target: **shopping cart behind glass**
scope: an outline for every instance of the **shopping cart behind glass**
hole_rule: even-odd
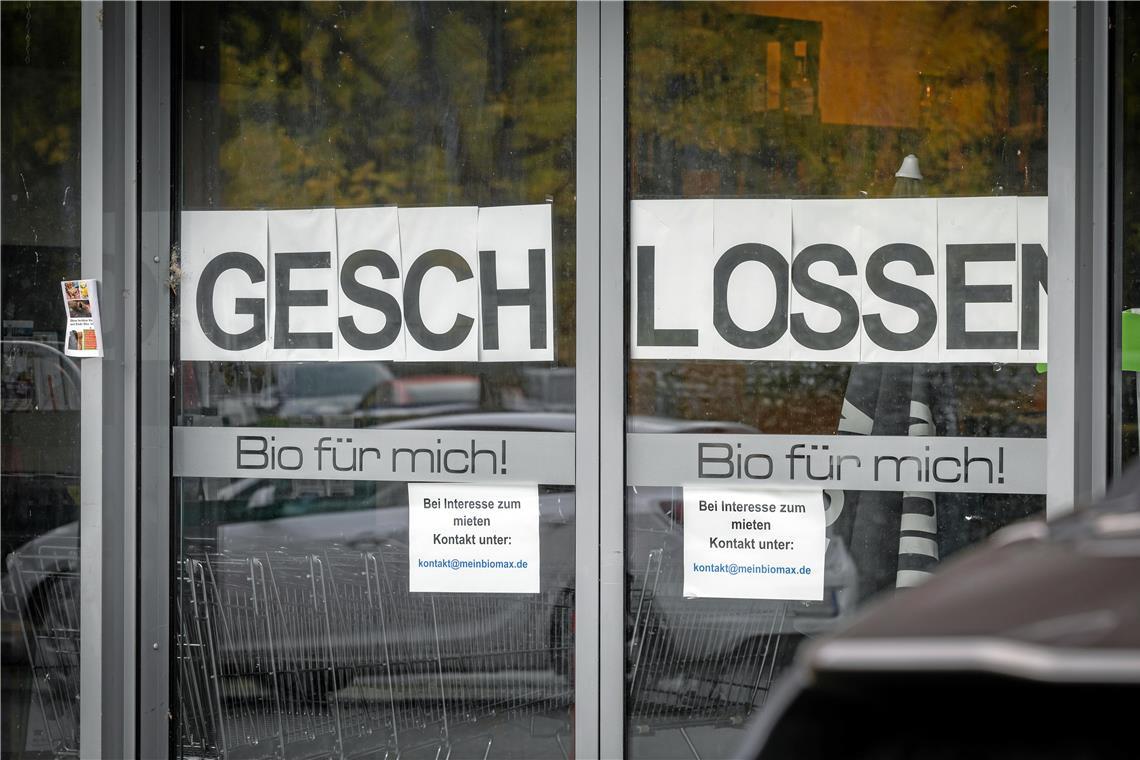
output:
[[[238,758],[395,757],[418,751],[443,757],[459,744],[486,757],[494,737],[488,729],[498,722],[553,715],[568,717],[573,694],[568,670],[556,665],[569,660],[571,601],[564,596],[497,594],[410,594],[406,549],[361,552],[339,549],[299,556],[276,552],[240,556],[213,552],[182,562],[180,605],[181,745],[186,756]],[[504,618],[517,624],[503,627]]]
[[[11,586],[10,601],[16,609],[32,675],[31,693],[34,707],[40,714],[47,745],[55,757],[77,756],[79,744],[80,628],[79,547],[77,538],[53,537],[51,541],[13,552],[7,560],[7,579]]]
[[[662,730],[677,730],[696,759],[702,757],[687,731],[700,726],[739,727],[764,703],[773,680],[788,659],[791,648],[785,641],[786,601],[721,599],[687,599],[662,592],[681,588],[681,565],[664,561],[663,550],[651,551],[645,565],[631,577],[629,606],[630,626],[627,655],[627,709],[631,734],[646,735]]]

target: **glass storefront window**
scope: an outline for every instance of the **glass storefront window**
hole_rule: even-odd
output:
[[[1119,153],[1113,157],[1117,173],[1112,191],[1114,198],[1112,213],[1116,217],[1112,227],[1114,236],[1120,238],[1113,242],[1119,256],[1112,289],[1114,310],[1121,311],[1119,405],[1115,415],[1119,422],[1118,455],[1112,463],[1114,476],[1134,462],[1140,450],[1140,427],[1137,423],[1140,393],[1137,375],[1140,370],[1140,230],[1135,219],[1135,204],[1140,185],[1140,169],[1134,160],[1138,149],[1136,128],[1140,120],[1140,81],[1132,73],[1133,51],[1139,25],[1136,11],[1129,3],[1113,3],[1116,60],[1111,62],[1113,67],[1112,80],[1114,91],[1113,149]]]
[[[404,756],[414,754],[515,758],[563,757],[571,742],[575,515],[573,446],[575,349],[575,6],[537,3],[301,4],[186,5],[180,12],[182,315],[175,440],[195,432],[258,436],[242,462],[269,462],[267,472],[181,474],[177,481],[178,707],[175,748],[182,757]],[[341,308],[336,348],[305,361],[306,337],[288,341],[296,357],[206,360],[187,342],[188,309],[246,309],[220,277],[212,299],[201,300],[203,239],[262,211],[244,248],[220,231],[214,251],[256,249],[269,235],[270,269],[305,251],[318,251],[312,271],[340,263],[340,277],[294,269],[264,295],[283,322],[254,309],[271,336],[280,335],[306,306],[281,306],[289,288],[325,288],[322,305]],[[503,514],[454,517],[492,547],[475,559],[445,542],[468,532],[425,538],[443,546],[426,555],[410,507],[440,479],[459,483],[458,500],[490,493],[488,466],[518,489],[530,512],[515,533],[482,529],[512,520]],[[349,300],[369,298],[344,270],[348,255],[364,254],[384,279],[403,276],[404,286],[390,291],[387,326],[403,329],[398,338],[347,333]],[[514,229],[496,246],[484,244],[483,223],[520,205],[529,219],[546,219],[547,243],[520,252],[531,274],[545,266],[551,283],[545,296],[523,268],[503,265]],[[508,317],[526,306],[546,357],[433,359],[431,351],[467,351],[451,337],[479,331],[480,351],[504,350]],[[418,241],[461,235],[479,218],[478,270],[443,243],[422,246],[451,270],[451,281],[432,271],[412,283]],[[527,477],[526,447],[570,437],[569,456],[550,456],[559,478]],[[336,472],[388,463],[388,455],[434,477],[335,477]],[[326,246],[279,226],[307,209],[322,209]],[[286,437],[317,429],[303,453],[322,472],[298,477],[300,450],[283,446]],[[196,467],[210,457],[210,444],[187,444],[182,459]],[[480,284],[479,314],[465,312],[463,282]],[[382,218],[399,220],[388,245],[358,242],[380,234]],[[525,593],[505,579],[504,562],[526,571]],[[399,360],[368,361],[366,351],[400,351]],[[485,285],[497,252],[499,294]],[[464,462],[472,474],[450,478]],[[384,281],[368,280],[373,295]]]
[[[627,370],[628,487],[626,501],[628,604],[627,755],[637,759],[727,754],[738,736],[722,727],[738,725],[754,713],[800,642],[831,629],[867,598],[919,584],[943,559],[1009,523],[1044,511],[1043,483],[1012,494],[990,470],[948,490],[839,488],[845,481],[825,459],[814,465],[831,487],[763,483],[774,464],[755,451],[793,458],[790,466],[808,466],[808,456],[847,439],[809,437],[867,435],[868,445],[894,446],[888,437],[921,436],[916,465],[947,438],[978,448],[986,439],[1006,439],[1009,452],[1044,452],[1046,375],[1038,370],[1037,339],[1024,310],[1044,302],[1030,264],[1044,262],[1044,213],[1047,171],[1048,7],[1044,4],[771,3],[634,3],[626,11],[626,89],[630,355]],[[904,217],[915,231],[906,256],[917,273],[926,261],[930,278],[928,353],[913,361],[868,352],[870,328],[859,321],[873,289],[869,240]],[[1026,289],[991,292],[1007,311],[963,318],[966,332],[1013,326],[990,346],[1004,350],[956,358],[945,311],[950,273],[939,237],[970,245],[991,242],[973,234],[1000,237],[1013,276],[1015,254]],[[783,518],[743,515],[717,535],[702,498],[721,503],[795,502],[827,531],[825,541],[779,533]],[[677,439],[708,442],[700,481],[681,481],[679,464]],[[773,576],[809,570],[809,555],[820,563],[822,593]],[[996,257],[966,266],[965,284],[992,281]],[[922,306],[903,330],[920,330]],[[904,453],[863,447],[858,456]],[[971,198],[953,203],[890,200]],[[735,268],[720,269],[732,250]]]
[[[78,3],[5,3],[0,11],[3,39],[0,123],[2,206],[2,414],[2,474],[0,478],[0,579],[2,647],[0,757],[14,758],[75,755],[79,744],[79,640],[80,364],[63,354],[66,319],[59,282],[80,277],[80,7]]]
[[[81,702],[87,751],[195,758],[445,757],[728,757],[800,649],[882,597],[910,600],[948,559],[1023,518],[1059,515],[1140,454],[1140,298],[1132,219],[1132,7],[1072,13],[1046,3],[728,2],[530,2],[208,3],[107,6],[114,23],[82,3],[5,2],[2,15],[2,470],[0,482],[0,757],[78,757]],[[103,237],[100,271],[131,324],[111,326],[124,355],[89,366],[88,404],[125,404],[103,431],[104,452],[81,451],[80,361],[67,357],[59,281],[84,276]],[[1048,103],[1100,91],[1107,75],[1083,50],[1108,30],[1108,112],[1066,116]],[[1106,327],[1070,305],[1107,302],[1112,352],[1084,369],[1085,333]],[[103,146],[84,198],[103,228],[80,227],[80,144]],[[1053,328],[1053,398],[1047,410],[1050,243],[1055,257],[1054,312],[1077,315]],[[1078,381],[1109,372],[1108,396],[1063,393],[1074,363]],[[102,473],[103,501],[80,509],[80,467]],[[1073,59],[1056,19],[1081,18]],[[1072,194],[1046,192],[1074,167],[1081,171]],[[1090,177],[1088,152],[1111,159],[1108,177]],[[1059,431],[1097,404],[1109,418]],[[98,90],[80,67],[99,52]],[[109,610],[82,606],[79,581]],[[94,119],[79,99],[105,99]],[[1105,123],[1110,145],[1088,148]],[[80,514],[88,553],[80,574]],[[1072,463],[1057,455],[1080,440]]]

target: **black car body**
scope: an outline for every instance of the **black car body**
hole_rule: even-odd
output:
[[[1140,701],[1140,470],[1132,470],[1099,503],[1052,522],[1021,523],[998,533],[988,543],[952,562],[926,584],[876,603],[842,632],[805,647],[751,727],[737,757],[755,760],[834,758],[1132,758],[1140,755],[1132,724]]]

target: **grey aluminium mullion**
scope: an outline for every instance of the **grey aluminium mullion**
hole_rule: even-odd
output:
[[[1087,296],[1092,318],[1088,339],[1092,372],[1085,374],[1085,379],[1092,384],[1088,389],[1090,434],[1093,444],[1087,489],[1090,500],[1105,492],[1111,459],[1111,400],[1109,370],[1116,352],[1112,351],[1112,324],[1120,325],[1120,317],[1111,313],[1115,306],[1109,285],[1111,273],[1109,223],[1110,186],[1109,103],[1109,53],[1112,48],[1110,44],[1109,3],[1091,3],[1085,11],[1089,12],[1095,54],[1085,57],[1078,56],[1078,62],[1091,61],[1092,117],[1091,218],[1089,222],[1092,269]]]
[[[601,756],[609,760],[623,757],[625,729],[624,688],[625,603],[624,510],[625,478],[625,383],[624,250],[625,246],[624,55],[624,5],[618,1],[601,4],[600,49],[600,311],[600,426],[599,430],[600,478],[600,613],[602,623],[599,648],[601,725],[599,735]]]
[[[577,757],[586,760],[599,759],[599,638],[600,634],[599,595],[599,430],[600,411],[599,344],[601,332],[600,308],[599,223],[600,201],[599,193],[600,149],[599,139],[600,75],[600,3],[590,1],[577,4],[576,65],[576,278],[576,511],[576,532],[574,669],[575,701],[574,745]]]
[[[1119,3],[1111,3],[1109,9],[1109,46],[1110,56],[1106,57],[1109,103],[1108,126],[1111,143],[1109,147],[1111,185],[1109,189],[1109,239],[1110,243],[1109,324],[1109,345],[1112,350],[1108,364],[1109,380],[1110,430],[1108,473],[1110,480],[1119,476],[1122,464],[1123,373],[1121,368],[1122,354],[1122,322],[1111,316],[1124,308],[1123,295],[1124,263],[1123,238],[1124,209],[1123,198],[1123,159],[1124,153],[1123,122],[1123,102],[1124,42],[1120,16],[1122,9]]]
[[[99,280],[104,357],[82,359],[80,542],[80,757],[88,758],[135,756],[136,578],[137,481],[136,454],[138,338],[137,269],[136,81],[137,9],[134,3],[83,4],[82,19],[81,255],[83,276]]]
[[[103,595],[101,552],[102,524],[100,512],[102,504],[102,364],[108,359],[86,359],[81,361],[80,591],[80,737],[81,757],[98,756],[102,742],[101,695],[103,689],[101,600]],[[100,26],[101,6],[94,2],[81,6],[81,219],[81,270],[84,276],[100,276],[102,271],[102,169],[103,39]]]
[[[157,759],[169,755],[170,673],[170,593],[170,355],[169,346],[170,304],[169,280],[171,240],[171,35],[169,2],[154,2],[141,5],[140,89],[140,270],[139,307],[146,318],[141,324],[139,388],[140,533],[139,552],[139,688],[138,739],[139,757]]]
[[[1048,185],[1049,282],[1047,435],[1051,465],[1047,470],[1047,514],[1052,516],[1068,510],[1074,496],[1076,460],[1076,408],[1073,396],[1075,369],[1075,322],[1072,308],[1075,302],[1076,214],[1074,193],[1076,174],[1076,8],[1072,4],[1052,3],[1049,10]]]
[[[1101,3],[1051,3],[1049,30],[1049,334],[1048,343],[1049,365],[1047,432],[1049,447],[1047,514],[1051,519],[1071,511],[1075,503],[1090,499],[1104,489],[1108,440],[1107,357],[1108,324],[1107,241],[1107,105],[1107,12]]]

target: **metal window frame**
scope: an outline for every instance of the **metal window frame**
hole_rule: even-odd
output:
[[[170,362],[171,311],[171,259],[173,184],[172,56],[171,9],[169,2],[149,2],[140,6],[140,71],[139,76],[141,173],[139,284],[140,313],[147,316],[140,326],[139,406],[140,410],[139,449],[139,566],[143,569],[138,582],[139,608],[138,755],[144,758],[167,757],[171,744],[171,614],[172,610],[170,496],[171,385]]]
[[[601,131],[601,5],[595,0],[577,4],[576,27],[576,399],[575,408],[576,500],[574,730],[575,756],[595,760],[603,756],[597,741],[603,720],[599,702],[600,687],[605,671],[600,668],[601,620],[599,573],[601,524],[600,519],[600,404],[605,386],[601,378],[598,347],[603,334],[600,308],[603,279],[599,250],[601,214],[600,175],[602,168]]]
[[[1110,320],[1108,324],[1110,353],[1108,399],[1111,408],[1108,474],[1109,482],[1119,475],[1122,467],[1123,379],[1121,366],[1122,354],[1122,322],[1111,318],[1112,312],[1123,310],[1124,238],[1123,169],[1116,163],[1124,161],[1123,118],[1123,83],[1121,74],[1124,70],[1123,32],[1120,3],[1109,3],[1108,14],[1107,96],[1108,108],[1107,118],[1110,156],[1113,160],[1109,161],[1108,240],[1110,260],[1108,285]]]
[[[625,578],[625,359],[626,355],[624,254],[626,233],[625,152],[625,4],[612,1],[601,5],[600,69],[600,266],[601,270],[600,307],[601,332],[598,346],[601,389],[599,432],[599,472],[600,620],[609,623],[599,630],[599,706],[603,719],[598,732],[599,754],[604,758],[624,757],[625,723]]]
[[[139,143],[141,165],[139,314],[149,315],[139,335],[139,504],[139,566],[144,570],[138,578],[138,697],[137,748],[140,757],[166,757],[171,753],[171,605],[170,438],[171,434],[170,373],[170,303],[168,290],[173,222],[174,124],[172,113],[172,10],[168,2],[142,4],[139,20]],[[602,712],[599,708],[599,555],[599,429],[601,388],[597,347],[601,336],[600,287],[604,280],[599,251],[601,97],[600,92],[600,44],[602,5],[594,0],[577,4],[577,263],[578,281],[576,456],[577,493],[575,635],[575,756],[586,758],[609,757],[597,745]],[[621,520],[620,487],[610,512]],[[620,557],[615,592],[620,601],[623,582]],[[613,397],[619,407],[613,418],[621,425],[622,392]],[[620,379],[623,346],[619,342],[615,366]],[[622,671],[620,640],[616,649],[618,679]]]
[[[1113,361],[1119,370],[1119,359],[1109,346],[1113,336],[1118,334],[1110,304],[1109,217],[1109,49],[1108,3],[1050,3],[1049,36],[1049,311],[1047,425],[1049,460],[1047,479],[1047,516],[1052,520],[1103,494],[1114,449],[1110,384]]]
[[[139,304],[138,300],[137,45],[137,6],[133,3],[84,4],[81,9],[81,262],[83,277],[99,279],[104,357],[81,359],[80,650],[80,758],[135,757],[137,687],[136,606],[138,498],[137,491],[137,391]]]

